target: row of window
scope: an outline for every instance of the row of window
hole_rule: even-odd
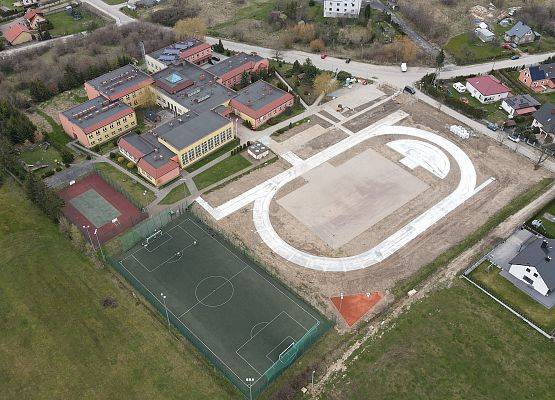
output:
[[[192,162],[197,159],[202,157],[217,147],[233,138],[232,128],[230,127],[217,135],[212,137],[191,149],[187,152],[182,155],[182,164],[186,165]]]
[[[279,114],[287,108],[293,105],[291,101],[286,103],[285,103],[278,107],[277,107],[265,115],[261,116],[257,121],[262,121],[266,119],[268,119],[278,114]]]

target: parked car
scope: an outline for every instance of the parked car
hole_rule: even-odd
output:
[[[327,56],[327,53],[321,53],[321,59],[323,59],[327,58],[328,54]]]
[[[488,122],[486,126],[487,126],[487,128],[493,131],[497,131],[499,127],[498,126],[497,124],[490,122]]]
[[[511,44],[509,43],[504,43],[500,46],[504,49],[510,50],[511,48]]]
[[[452,85],[455,90],[460,93],[462,93],[466,92],[466,86],[460,82],[457,82]]]
[[[410,86],[405,86],[404,89],[404,91],[410,93],[412,95],[414,95],[416,92],[414,88]]]
[[[211,56],[213,57],[211,58],[214,62],[215,61],[219,62],[220,60],[220,58],[215,56]]]
[[[520,56],[518,55],[513,55],[511,58],[511,60],[516,60],[520,58]]]
[[[400,67],[402,72],[407,72],[407,64],[403,62]]]
[[[351,62],[351,58],[347,58],[345,61],[347,64]]]

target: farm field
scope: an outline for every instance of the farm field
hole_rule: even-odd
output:
[[[0,270],[0,310],[4,317],[0,321],[0,375],[2,379],[2,397],[7,399],[20,398],[46,399],[59,398],[147,398],[157,399],[182,398],[185,392],[188,399],[227,399],[240,398],[230,385],[214,373],[212,369],[192,347],[164,331],[164,321],[158,320],[144,305],[133,298],[130,291],[107,269],[97,269],[60,234],[57,227],[24,198],[23,192],[9,181],[0,188],[0,244],[4,250],[0,258],[2,266]],[[117,302],[117,308],[103,308],[103,302],[108,296]]]

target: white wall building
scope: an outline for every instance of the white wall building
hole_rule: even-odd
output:
[[[324,0],[324,17],[335,18],[357,18],[360,12],[362,0]]]
[[[478,76],[467,79],[466,88],[470,95],[474,97],[484,104],[487,104],[502,100],[510,95],[510,89],[499,81],[498,79],[490,75],[483,76]]]
[[[552,258],[554,254],[553,247],[555,240],[548,239],[537,238],[522,249],[510,262],[510,266],[509,273],[518,279],[524,282],[542,295],[547,296],[555,290],[555,260]]]

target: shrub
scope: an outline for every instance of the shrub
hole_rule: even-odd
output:
[[[91,158],[91,155],[87,154],[86,156],[86,160],[91,160],[92,156]]]
[[[132,170],[134,167],[135,169],[135,163],[134,163],[130,161],[126,164],[127,169]]]
[[[242,126],[248,127],[246,128],[252,129],[252,123],[248,120],[244,120],[242,124],[244,125]]]
[[[118,156],[120,157],[117,157],[117,161],[120,165],[121,164],[125,161],[125,158],[122,156]]]

